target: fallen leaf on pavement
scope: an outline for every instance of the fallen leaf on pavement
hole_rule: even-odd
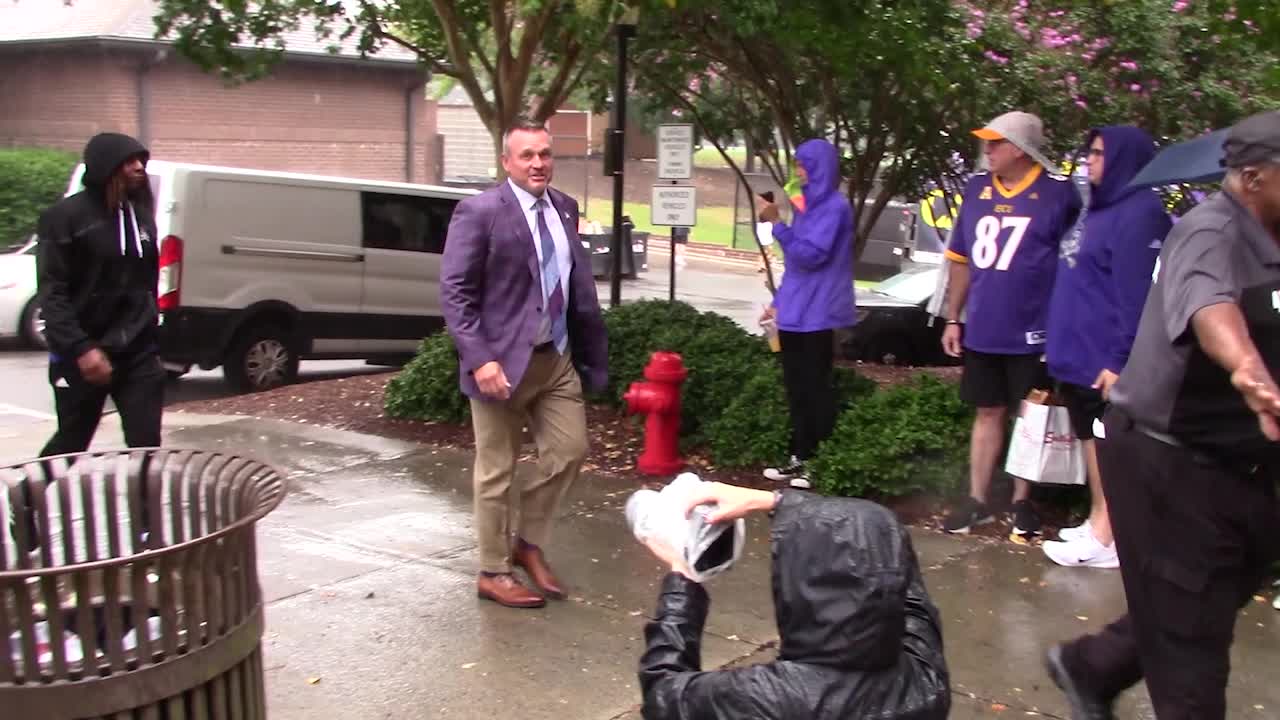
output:
[[[321,681],[321,677],[312,677],[308,678],[306,682],[311,685],[315,685]]]
[[[468,669],[474,668],[477,664],[476,662],[469,662],[471,663],[466,663],[460,666],[463,670]]]

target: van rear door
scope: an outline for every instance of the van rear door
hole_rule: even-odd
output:
[[[440,265],[449,223],[458,200],[454,198],[364,190],[361,194],[361,214],[365,255],[362,315],[370,329],[363,347],[370,353],[413,353],[422,339],[444,326],[439,299]]]

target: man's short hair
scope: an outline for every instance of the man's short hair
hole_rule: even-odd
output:
[[[517,131],[536,132],[547,132],[549,135],[549,130],[546,124],[542,122],[538,122],[526,117],[519,117],[511,123],[504,132],[502,139],[502,151],[505,156],[509,148],[509,139],[512,133]]]

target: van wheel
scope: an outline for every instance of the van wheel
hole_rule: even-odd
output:
[[[21,318],[20,332],[21,340],[26,346],[42,350],[47,348],[47,342],[45,336],[45,322],[40,308],[34,298],[24,308]]]
[[[225,380],[239,392],[257,392],[292,383],[296,380],[299,366],[299,357],[289,336],[282,328],[268,325],[252,327],[240,333],[232,343],[223,365]]]
[[[884,336],[876,340],[869,352],[870,360],[880,364],[892,366],[900,366],[909,364],[912,359],[909,344],[905,339],[898,336]]]

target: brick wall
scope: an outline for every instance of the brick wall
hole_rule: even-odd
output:
[[[94,132],[117,131],[146,136],[154,157],[170,160],[401,181],[438,182],[435,158],[436,108],[420,90],[409,96],[416,71],[308,62],[285,62],[267,79],[231,87],[171,53],[139,74],[144,55],[85,49],[0,54],[0,127],[0,145],[40,145],[79,150]],[[415,149],[411,178],[405,178],[406,104],[410,97],[415,104]],[[149,109],[146,123],[139,123],[139,88],[145,92]]]

